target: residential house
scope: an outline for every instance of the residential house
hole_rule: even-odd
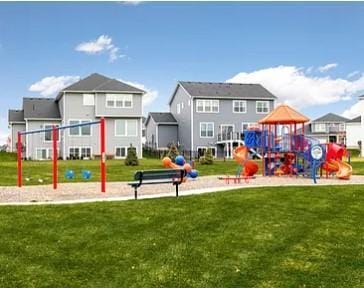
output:
[[[104,116],[106,124],[106,155],[117,158],[125,158],[127,153],[127,148],[131,145],[136,148],[138,157],[142,157],[142,99],[145,92],[137,88],[117,80],[95,73],[61,90],[55,98],[23,98],[23,110],[9,110],[9,124],[11,128],[12,150],[15,151],[16,145],[16,136],[18,131],[26,131],[49,128],[55,125],[72,125],[96,121]],[[88,159],[100,155],[99,125],[91,125],[63,130],[59,132],[59,155],[64,159]],[[50,131],[37,134],[26,135],[22,141],[25,145],[24,152],[24,157],[28,159],[35,159],[39,160],[50,159],[52,154],[52,135]]]
[[[204,82],[189,82],[179,81],[169,101],[169,113],[176,121],[173,132],[171,130],[165,142],[175,141],[177,136],[177,142],[182,149],[186,151],[192,151],[200,155],[204,153],[207,148],[211,148],[214,156],[232,158],[232,151],[234,147],[242,143],[242,131],[250,127],[257,125],[258,120],[265,116],[274,108],[276,97],[261,85],[255,84],[218,83]],[[153,142],[152,135],[147,133],[147,143]],[[148,126],[154,123],[151,121],[147,123],[147,132]]]
[[[146,137],[147,139],[146,146],[156,149],[160,150],[167,149],[170,144],[178,144],[178,124],[172,113],[168,112],[162,113],[157,112],[153,112],[148,115],[146,122]]]
[[[317,139],[322,143],[326,143],[333,142],[342,144],[346,144],[346,124],[349,119],[346,118],[333,113],[329,113],[312,121],[305,127],[305,135],[313,137]]]
[[[362,123],[361,116],[362,118],[361,114],[360,116],[354,118],[346,122],[346,144],[348,148],[353,149],[360,149],[360,143],[361,143],[364,132],[362,132],[361,121]]]

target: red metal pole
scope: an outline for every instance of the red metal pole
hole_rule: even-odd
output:
[[[100,143],[101,155],[100,159],[101,185],[101,192],[106,192],[106,165],[105,140],[105,120],[102,116],[100,123]]]
[[[17,137],[17,177],[18,175],[17,181],[18,187],[22,187],[22,145],[21,134],[22,133],[18,132]]]
[[[57,165],[58,155],[57,146],[58,136],[57,134],[58,130],[56,126],[57,125],[53,125],[52,129],[53,147],[53,189],[57,189],[58,175],[58,169]]]

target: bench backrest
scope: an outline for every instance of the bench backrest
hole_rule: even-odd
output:
[[[161,170],[156,170],[138,171],[135,173],[134,178],[137,181],[149,180],[153,180],[172,179],[181,180],[183,179],[185,175],[185,171],[182,169],[159,169]]]

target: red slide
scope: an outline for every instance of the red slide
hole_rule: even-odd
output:
[[[255,161],[251,160],[248,160],[248,148],[245,146],[240,146],[235,149],[234,148],[233,154],[234,158],[243,168],[241,174],[241,175],[245,177],[249,177],[253,176],[257,173],[258,169],[258,165]]]
[[[336,173],[336,177],[339,179],[345,180],[349,180],[352,174],[352,166],[347,163],[342,161],[342,159],[346,151],[343,147],[335,143],[329,143],[328,146],[326,157],[326,162],[323,164],[322,168],[328,172],[329,173]]]

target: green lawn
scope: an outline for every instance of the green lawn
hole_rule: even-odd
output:
[[[364,287],[364,245],[364,186],[324,187],[311,187],[261,188],[184,197],[107,203],[50,206],[8,206],[0,208],[0,287],[201,287]]]
[[[98,181],[100,179],[99,168],[99,161],[93,160],[86,160],[84,161],[76,160],[70,161],[59,161],[59,182],[66,182]],[[134,172],[138,170],[157,169],[162,168],[161,160],[157,159],[142,159],[139,166],[130,167],[124,165],[124,160],[107,160],[107,181],[128,181],[132,179]],[[23,161],[23,178],[30,178],[29,182],[24,180],[24,185],[33,185],[40,184],[37,180],[42,179],[43,183],[51,183],[52,179],[52,165],[51,161]],[[16,162],[15,155],[4,153],[0,153],[0,186],[11,185],[16,185]],[[235,174],[238,166],[234,160],[215,160],[214,165],[201,165],[196,161],[196,168],[201,176],[212,175]],[[364,159],[353,158],[352,163],[354,174],[360,175],[364,175]],[[82,180],[81,171],[88,168],[92,173],[92,180]],[[75,171],[76,179],[72,180],[68,180],[63,176],[68,169]],[[259,160],[259,167],[261,164]]]
[[[59,161],[59,182],[81,182],[86,180],[82,179],[81,172],[82,170],[87,169],[92,172],[92,181],[98,181],[100,178],[99,170],[100,162],[96,160],[86,160],[82,161],[78,160],[72,160],[68,161]],[[123,160],[107,160],[107,181],[127,181],[132,179],[135,171],[146,169],[162,169],[162,161],[158,159],[142,159],[139,166],[125,166]],[[38,179],[42,179],[46,183],[51,183],[52,179],[52,165],[51,161],[23,161],[23,178],[30,178],[30,181],[24,181],[24,185],[34,185],[39,184]],[[235,174],[238,166],[235,161],[230,160],[228,161],[215,161],[214,165],[200,165],[196,162],[196,169],[198,169],[200,175],[210,175]],[[16,185],[16,159],[12,160],[0,161],[0,185]],[[72,180],[67,180],[64,176],[67,169],[70,169],[74,171],[76,175],[76,179]]]

